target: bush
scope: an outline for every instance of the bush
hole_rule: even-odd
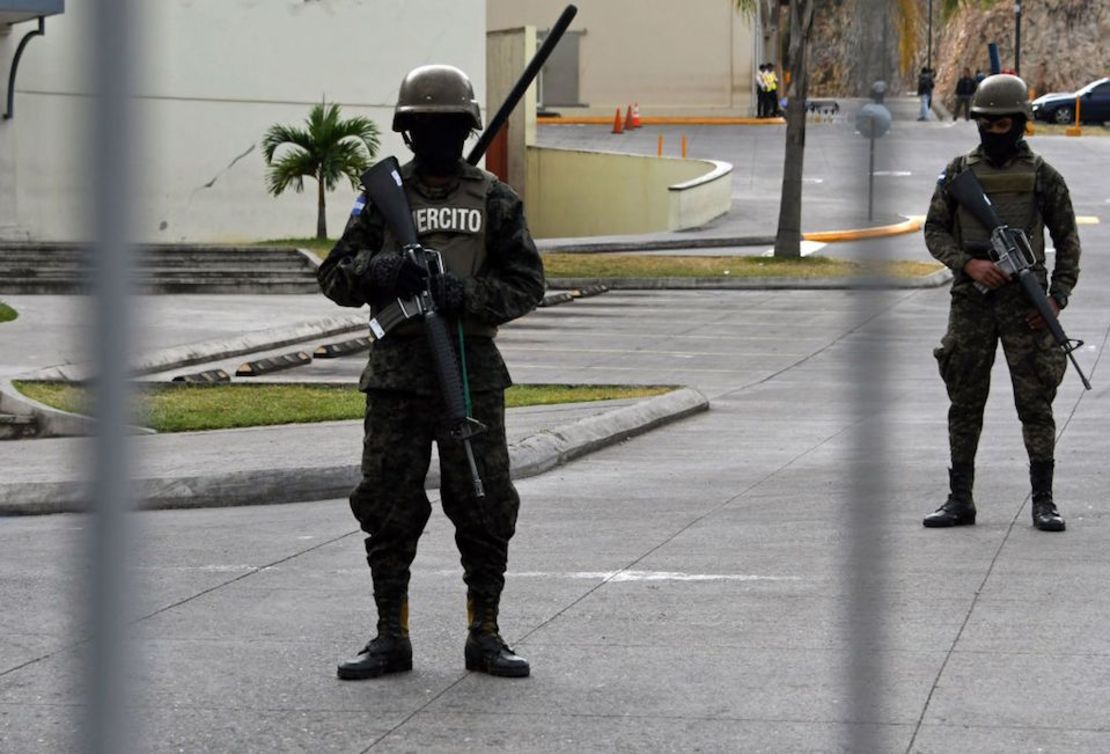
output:
[[[18,317],[18,313],[8,305],[0,301],[0,323],[11,321]]]

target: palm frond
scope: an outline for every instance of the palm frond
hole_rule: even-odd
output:
[[[357,188],[359,175],[368,167],[380,148],[380,132],[376,124],[367,118],[358,116],[343,120],[341,107],[335,104],[322,103],[311,107],[304,128],[276,124],[267,131],[262,142],[263,154],[270,169],[267,178],[267,189],[276,196],[291,187],[298,192],[303,191],[303,179],[307,177],[322,181],[326,190],[333,190],[344,176],[350,180],[353,188]],[[279,157],[274,158],[283,147],[287,147]]]
[[[263,155],[268,165],[272,162],[275,153],[279,147],[288,144],[302,149],[311,152],[313,148],[313,140],[310,133],[298,128],[279,125],[273,125],[265,134],[262,141]]]
[[[271,164],[271,168],[267,175],[267,187],[270,193],[276,196],[281,194],[291,185],[297,193],[301,193],[304,188],[303,177],[315,177],[316,160],[309,154],[303,151],[295,151],[283,156]]]
[[[738,13],[750,17],[755,15],[758,10],[758,0],[735,0],[735,8]]]

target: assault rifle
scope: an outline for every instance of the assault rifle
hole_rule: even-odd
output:
[[[450,436],[464,445],[475,494],[479,498],[484,497],[484,490],[475,462],[471,439],[486,430],[485,426],[468,415],[462,375],[452,343],[447,321],[439,311],[431,291],[437,283],[436,278],[446,273],[440,252],[425,248],[420,244],[408,199],[404,191],[398,162],[393,156],[379,162],[361,177],[367,198],[381,213],[388,227],[401,246],[401,252],[422,269],[427,285],[411,299],[399,299],[370,321],[370,327],[376,338],[381,338],[395,326],[408,319],[419,319],[423,324],[446,411],[445,424]]]
[[[1064,332],[1039,281],[1032,271],[1036,261],[1027,236],[1022,229],[1008,227],[1002,222],[973,172],[968,169],[959,174],[950,184],[951,195],[991,234],[990,260],[1007,276],[1016,279],[1046,324],[1056,343],[1069,358],[1086,389],[1091,391],[1091,384],[1074,358],[1074,351],[1083,345],[1083,341],[1069,339]],[[985,294],[990,289],[976,281],[975,287]]]

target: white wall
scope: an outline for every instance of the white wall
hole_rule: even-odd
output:
[[[579,11],[569,29],[585,32],[580,41],[580,99],[590,107],[580,110],[559,106],[557,110],[577,114],[612,114],[615,107],[639,102],[642,113],[661,115],[681,114],[751,115],[756,35],[753,20],[736,12],[733,0],[593,0],[578,3]],[[551,27],[567,3],[563,0],[487,0],[488,27],[492,30],[529,24],[543,31]]]
[[[310,107],[324,97],[343,106],[345,114],[371,117],[383,132],[380,157],[395,153],[403,162],[410,154],[390,128],[398,85],[408,69],[433,62],[457,65],[472,77],[479,101],[485,100],[485,0],[161,0],[143,5],[139,113],[146,134],[141,149],[146,194],[139,232],[146,241],[230,241],[314,235],[316,213],[315,182],[306,180],[304,193],[273,198],[265,191],[265,167],[259,145],[266,128],[275,123],[301,125]],[[89,4],[68,2],[65,15],[47,19],[47,35],[31,42],[21,64],[17,84],[15,129],[19,224],[37,239],[80,239],[86,198],[77,171],[84,166],[83,137],[87,131],[88,87],[80,75]],[[328,236],[339,235],[356,192],[346,185],[328,196]]]

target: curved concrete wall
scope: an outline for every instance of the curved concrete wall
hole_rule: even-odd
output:
[[[530,147],[528,151],[527,213],[532,234],[539,238],[620,235],[645,233],[695,227],[730,210],[732,166],[727,163],[599,152]]]

